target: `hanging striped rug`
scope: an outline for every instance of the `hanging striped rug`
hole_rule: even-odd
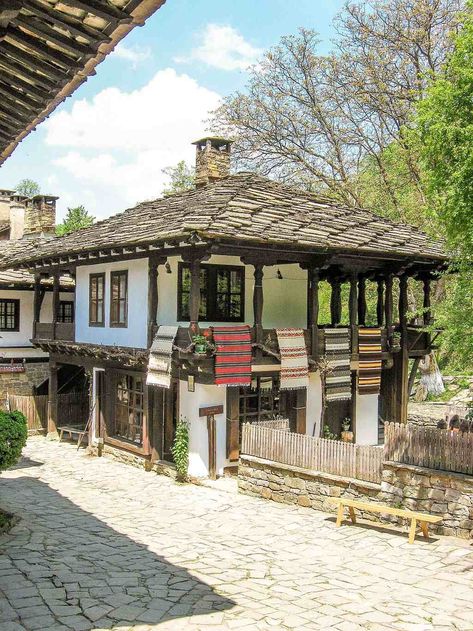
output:
[[[215,371],[216,376],[215,381],[217,385],[240,386],[246,386],[251,384],[251,365],[252,353],[250,328],[247,324],[240,326],[228,326],[212,327],[214,341],[216,348]]]
[[[309,383],[308,358],[303,329],[299,329],[285,328],[276,330],[281,356],[280,390],[293,390],[307,388]]]
[[[325,395],[328,402],[332,401],[347,400],[351,399],[350,344],[350,332],[348,328],[324,329],[325,353],[330,371],[325,378]]]
[[[361,394],[379,394],[380,390],[382,362],[381,330],[378,328],[360,328],[358,332],[359,342],[359,357],[358,392]]]
[[[175,338],[178,330],[178,326],[160,326],[156,334],[151,347],[149,355],[147,377],[146,381],[147,385],[153,385],[166,388],[170,388],[171,378],[171,373],[172,351]]]

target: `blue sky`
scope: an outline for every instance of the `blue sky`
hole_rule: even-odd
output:
[[[328,52],[334,34],[331,23],[343,0],[167,0],[166,4],[140,28],[136,28],[112,54],[97,69],[97,74],[84,84],[23,142],[0,169],[0,187],[12,188],[25,176],[39,181],[42,192],[58,195],[58,221],[62,218],[68,206],[82,204],[99,219],[123,210],[137,202],[159,196],[165,179],[162,169],[182,159],[193,162],[193,149],[189,143],[205,131],[204,121],[221,97],[245,86],[248,65],[257,61],[266,50],[277,43],[281,36],[295,33],[300,26],[317,30],[321,37],[320,52]]]

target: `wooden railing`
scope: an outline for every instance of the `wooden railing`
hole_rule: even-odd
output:
[[[374,446],[364,446],[319,438],[259,426],[255,424],[244,424],[242,430],[242,441],[241,454],[257,457],[292,466],[365,481],[377,483],[381,483],[381,468],[384,457],[382,448]]]
[[[11,411],[18,410],[26,416],[28,425],[28,430],[30,433],[41,432],[46,432],[48,419],[48,395],[19,396],[8,394],[8,403]],[[79,427],[85,427],[89,414],[89,402],[88,395],[83,393],[58,394],[58,417],[59,424],[73,425]]]
[[[74,341],[75,333],[75,327],[74,323],[43,323],[37,322],[34,326],[33,338],[39,340],[51,340]]]
[[[385,423],[385,460],[440,470],[468,474],[473,474],[473,433],[463,433],[424,427],[419,427],[405,424]]]

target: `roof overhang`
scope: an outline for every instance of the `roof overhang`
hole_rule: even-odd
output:
[[[110,0],[103,2],[95,0],[0,0],[0,165],[10,156],[19,143],[63,101],[69,96],[91,75],[95,74],[95,68],[134,27],[142,25],[150,16],[164,4],[166,0]]]

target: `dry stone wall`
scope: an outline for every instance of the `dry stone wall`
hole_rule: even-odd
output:
[[[8,393],[20,396],[29,395],[33,394],[34,387],[39,385],[49,378],[49,365],[47,360],[43,362],[24,363],[25,372],[11,373],[0,373],[0,399],[4,400]]]
[[[462,474],[449,473],[394,463],[384,462],[382,480],[380,485],[302,469],[253,457],[243,456],[240,463],[238,478],[239,492],[283,503],[292,504],[334,513],[335,505],[330,499],[341,497],[365,500],[397,507],[426,512],[443,517],[442,524],[430,528],[440,534],[452,535],[468,539],[473,538],[473,478]],[[361,517],[374,521],[399,521],[398,518],[389,518],[376,513],[364,512]]]

